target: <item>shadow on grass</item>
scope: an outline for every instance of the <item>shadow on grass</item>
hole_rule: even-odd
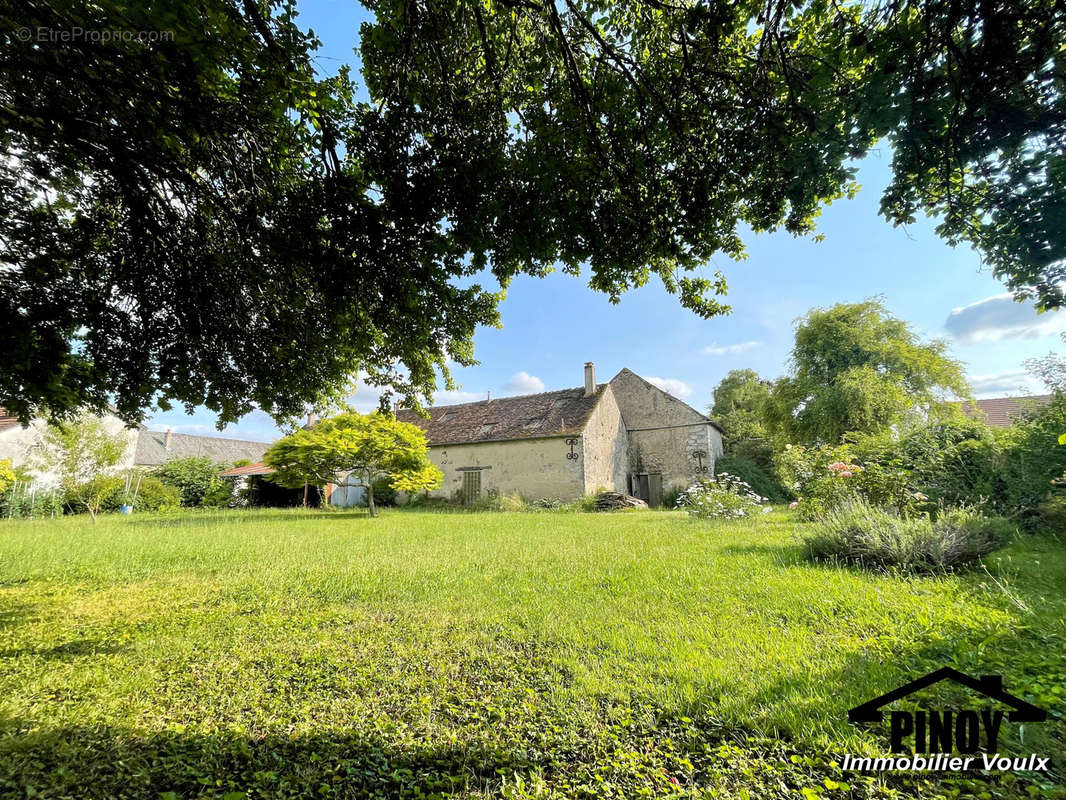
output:
[[[743,556],[761,556],[766,557],[778,564],[786,566],[803,565],[814,567],[823,566],[812,562],[807,559],[803,545],[797,543],[761,544],[732,544],[719,547],[719,552],[732,555]]]
[[[518,750],[477,745],[390,744],[385,738],[370,738],[344,731],[294,737],[282,733],[254,736],[224,731],[197,733],[167,731],[154,733],[107,726],[41,727],[38,722],[0,721],[0,796],[64,796],[98,798],[143,798],[228,797],[227,791],[236,791],[240,797],[442,797],[498,788],[502,775],[528,771],[537,766]]]
[[[35,619],[34,610],[34,606],[24,603],[20,603],[7,606],[6,608],[0,608],[0,629],[11,627],[15,627]],[[11,584],[20,583],[24,583],[27,581],[12,581]]]
[[[28,647],[0,650],[0,659],[15,658],[22,656],[32,656],[52,660],[63,660],[86,656],[109,655],[124,651],[127,647],[121,647],[111,642],[89,639],[77,639],[50,647]]]
[[[323,510],[300,510],[280,510],[275,511],[237,510],[225,512],[209,512],[197,511],[179,512],[175,514],[133,518],[128,521],[129,525],[157,528],[201,527],[221,524],[230,525],[253,525],[276,521],[295,522],[299,521],[332,522],[350,522],[356,520],[371,520],[366,510],[327,511]]]
[[[954,573],[960,593],[983,592],[990,608],[1006,612],[1011,620],[972,625],[973,618],[942,622],[915,640],[874,634],[862,647],[824,669],[796,667],[764,683],[742,700],[752,713],[752,726],[761,728],[758,714],[811,721],[806,733],[819,728],[837,750],[846,739],[860,729],[887,753],[889,725],[887,713],[883,721],[858,728],[848,721],[848,710],[940,668],[949,666],[972,676],[1002,675],[1005,690],[1051,712],[1045,722],[1021,725],[1004,721],[998,743],[1003,754],[1066,753],[1066,718],[1048,700],[1047,687],[1066,677],[1066,650],[1062,647],[1066,606],[1060,592],[1049,598],[1046,586],[1061,585],[1065,577],[1061,563],[1051,564],[1049,558],[1047,572],[1017,575],[1009,596],[1000,594],[1002,587],[985,585],[980,574]],[[935,708],[1011,710],[979,694],[949,682],[931,687],[884,709]],[[706,693],[681,708],[691,717],[728,700],[724,692]],[[855,566],[839,567],[826,562],[809,562],[799,549],[796,565],[827,573],[844,569],[855,574],[878,572]],[[1055,759],[1051,781],[1066,787],[1066,774],[1059,759]],[[1020,785],[1039,784],[1042,776],[1016,774]],[[736,546],[736,552],[764,552],[759,546]],[[824,632],[829,643],[836,632],[830,619]],[[1017,794],[1007,792],[1004,797],[1026,797],[1019,787]],[[994,784],[1000,779],[992,772],[984,777]],[[900,584],[898,592],[913,592],[913,588]],[[778,559],[777,547],[764,551]],[[918,576],[936,580],[945,576]]]

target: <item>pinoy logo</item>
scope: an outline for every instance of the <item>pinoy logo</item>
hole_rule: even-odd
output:
[[[989,770],[1023,770],[1046,771],[1050,760],[1033,754],[1025,758],[1013,759],[999,756],[998,743],[1004,718],[1011,723],[1042,722],[1046,720],[1046,711],[1004,690],[1002,676],[985,676],[974,678],[946,666],[849,710],[849,721],[855,724],[880,722],[884,719],[883,707],[946,679],[994,701],[981,710],[932,708],[922,708],[914,711],[892,710],[888,712],[891,753],[913,755],[872,758],[844,757],[844,768],[863,770],[968,770],[974,768]],[[951,754],[975,754],[980,750],[993,756],[952,758]],[[995,703],[1010,707],[1007,712],[1000,710]]]

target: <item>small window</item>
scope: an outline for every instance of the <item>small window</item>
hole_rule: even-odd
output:
[[[497,423],[487,423],[480,426],[478,433],[479,436],[485,436],[491,433],[495,428]]]
[[[449,411],[442,414],[438,421],[442,423],[447,422],[457,416],[457,413],[453,411]]]

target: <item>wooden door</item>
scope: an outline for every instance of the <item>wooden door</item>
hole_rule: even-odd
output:
[[[463,503],[467,505],[472,505],[480,496],[481,487],[480,470],[469,470],[463,472],[463,478],[461,494]]]

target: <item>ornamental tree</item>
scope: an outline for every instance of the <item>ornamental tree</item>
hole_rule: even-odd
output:
[[[35,458],[38,469],[56,472],[66,502],[76,508],[81,507],[88,511],[94,523],[105,501],[114,492],[114,482],[110,480],[130,443],[124,432],[109,433],[100,419],[84,413],[74,421],[49,424],[43,433]]]
[[[956,409],[944,401],[972,395],[960,363],[947,356],[947,343],[941,340],[921,341],[905,322],[889,315],[882,302],[876,299],[854,304],[839,304],[829,309],[812,309],[797,325],[791,359],[791,374],[776,381],[766,410],[771,430],[788,441],[801,444],[837,444],[846,432],[876,433],[903,421],[911,412],[952,415]]]
[[[425,436],[421,428],[380,412],[365,414],[350,411],[319,422],[311,428],[300,429],[276,442],[266,453],[264,462],[275,470],[271,480],[294,488],[312,484],[320,486],[351,476],[358,477],[366,490],[369,512],[372,517],[377,514],[374,502],[373,482],[385,478],[396,491],[412,492],[432,489],[441,485],[443,474],[429,459]]]

